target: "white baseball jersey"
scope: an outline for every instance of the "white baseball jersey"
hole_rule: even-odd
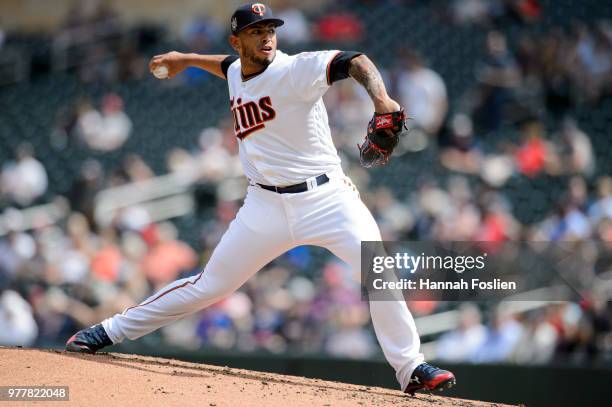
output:
[[[341,163],[331,137],[326,108],[321,98],[330,86],[328,78],[330,63],[338,51],[307,52],[290,56],[278,50],[273,62],[261,73],[246,80],[242,79],[240,59],[235,61],[228,67],[227,76],[231,109],[234,121],[234,131],[239,140],[240,155],[245,174],[254,183],[279,186],[291,185],[303,182],[308,178],[326,173],[338,168]]]

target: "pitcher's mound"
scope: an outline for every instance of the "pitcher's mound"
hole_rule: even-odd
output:
[[[87,355],[45,350],[0,347],[0,386],[69,386],[69,401],[60,404],[77,406],[90,405],[168,406],[229,406],[304,407],[327,406],[331,407],[350,406],[412,407],[439,406],[501,406],[494,404],[434,396],[423,394],[413,398],[398,391],[375,387],[369,387],[312,379],[190,363],[175,360],[111,353],[107,354]]]

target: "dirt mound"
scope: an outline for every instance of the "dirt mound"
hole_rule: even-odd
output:
[[[416,398],[409,397],[399,391],[312,379],[190,363],[174,360],[112,353],[95,355],[85,355],[46,350],[0,347],[0,386],[69,386],[70,401],[61,405],[93,405],[168,406],[279,406],[283,407],[304,406],[394,406],[417,407],[434,405],[441,406],[500,406],[495,404],[419,394]]]

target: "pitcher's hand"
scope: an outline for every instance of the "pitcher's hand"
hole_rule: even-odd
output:
[[[168,68],[169,73],[167,78],[172,78],[184,70],[189,66],[188,61],[189,59],[187,54],[182,53],[174,51],[170,51],[172,52],[154,56],[151,60],[149,64],[149,69],[151,73],[159,66],[164,65]]]

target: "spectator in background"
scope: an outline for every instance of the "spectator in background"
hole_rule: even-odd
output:
[[[309,23],[302,10],[292,6],[288,0],[275,1],[274,7],[276,17],[286,22],[285,25],[279,28],[280,41],[289,45],[298,45],[309,41],[311,36],[310,27]]]
[[[198,145],[199,149],[193,152],[189,152],[183,149],[173,148],[166,157],[167,167],[170,172],[188,181],[196,184],[195,196],[200,210],[205,206],[207,207],[214,203],[215,199],[219,201],[239,199],[243,197],[243,179],[241,173],[241,163],[237,154],[237,148],[232,128],[228,128],[223,125],[219,128],[213,127],[204,129],[200,134]]]
[[[106,94],[102,101],[102,111],[101,113],[92,106],[90,102],[86,100],[81,102],[79,108],[79,116],[77,120],[77,128],[81,137],[88,147],[94,150],[103,151],[112,151],[121,147],[130,135],[132,128],[132,122],[123,109],[123,101],[120,96],[113,93]]]
[[[113,34],[118,32],[120,28],[119,19],[119,15],[112,5],[113,0],[98,0],[96,9],[90,19],[90,24],[96,28],[95,31],[97,34],[104,35]]]
[[[149,246],[149,250],[142,260],[141,267],[148,280],[154,288],[156,290],[168,283],[177,279],[182,272],[189,273],[197,266],[197,256],[191,247],[177,239],[177,232],[174,226],[168,222],[156,225],[152,225],[145,233],[145,240]]]
[[[401,233],[411,229],[415,220],[408,207],[397,200],[390,189],[386,187],[380,187],[372,192],[372,212],[379,226],[383,239],[388,241],[401,240]]]
[[[112,93],[105,95],[102,101],[103,132],[102,143],[94,144],[92,147],[103,150],[114,150],[120,148],[125,142],[131,133],[132,127],[132,122],[123,109],[123,101],[121,97]]]
[[[449,206],[442,212],[435,221],[433,229],[435,238],[443,241],[460,240],[458,241],[475,239],[480,226],[481,214],[473,201],[473,193],[466,187],[460,187],[468,192],[462,196],[458,196],[454,191],[452,184],[466,184],[465,178],[456,177],[450,180],[451,184],[449,188],[451,194],[446,197],[450,202]]]
[[[123,258],[121,251],[116,243],[117,239],[114,229],[109,228],[102,230],[100,242],[98,249],[92,254],[90,267],[92,275],[99,280],[113,284],[119,283],[120,275]]]
[[[4,290],[0,288],[0,344],[10,346],[32,346],[37,338],[38,332],[38,328],[30,304],[16,292],[11,290]]]
[[[227,138],[223,131],[215,128],[207,128],[202,131],[198,140],[200,150],[195,158],[198,167],[197,174],[201,180],[217,182],[232,176],[239,176],[236,171],[239,167],[238,162],[239,158],[235,151],[231,151],[231,147],[227,143]]]
[[[33,149],[31,145],[27,143],[23,143],[17,148],[16,161],[7,163],[2,170],[1,183],[1,191],[5,195],[13,202],[20,206],[25,207],[33,203],[46,192],[48,185],[48,179],[46,171],[43,165],[33,156]]]
[[[505,5],[508,13],[513,17],[523,22],[534,22],[541,17],[542,9],[542,5],[540,4],[540,0],[506,0]]]
[[[72,183],[70,191],[68,195],[72,210],[82,213],[86,216],[90,223],[93,223],[94,217],[94,200],[96,195],[103,187],[103,179],[104,175],[102,165],[97,161],[93,159],[88,159],[83,162],[79,173]]]
[[[575,57],[575,43],[560,30],[554,30],[546,35],[540,41],[534,57],[538,65],[539,73],[544,86],[544,93],[547,110],[559,117],[567,113],[567,111],[575,105],[576,101],[575,92],[573,88],[572,73]]]
[[[322,41],[327,42],[339,42],[347,44],[353,44],[362,40],[365,34],[364,25],[357,15],[345,10],[336,12],[332,12],[325,14],[316,22],[315,29],[316,36]]]
[[[205,128],[200,134],[198,141],[198,145],[199,149],[192,154],[186,150],[181,148],[174,148],[167,153],[166,160],[166,165],[169,172],[179,175],[187,180],[195,182],[202,181],[218,182],[230,178],[240,176],[240,162],[235,150],[235,137],[232,130],[228,134],[228,129],[223,126],[221,128],[213,127]]]
[[[99,111],[94,107],[89,99],[85,98],[78,101],[77,112],[76,130],[81,140],[87,145],[89,145],[89,140],[99,137],[102,127],[102,117]]]
[[[58,109],[50,135],[50,141],[53,148],[60,151],[68,147],[72,147],[75,143],[75,130],[78,118],[77,111],[73,104],[63,106]]]
[[[78,61],[73,61],[71,65],[77,65],[79,78],[84,83],[111,83],[116,81],[117,77],[117,64],[113,52],[105,42],[95,42],[86,48],[87,51],[85,57],[79,57]]]
[[[486,329],[481,323],[481,315],[479,310],[475,305],[468,303],[463,303],[459,309],[459,320],[458,327],[454,330],[443,334],[437,343],[436,358],[442,360],[457,362],[470,360],[476,351],[480,347],[486,336]]]
[[[583,338],[584,347],[587,350],[585,359],[590,362],[604,359],[606,342],[609,340],[609,336],[612,329],[612,324],[610,317],[609,300],[605,294],[593,293],[591,297],[581,303],[583,314],[583,331],[588,332]]]
[[[215,214],[215,218],[208,221],[202,226],[200,236],[200,244],[203,248],[205,257],[207,258],[211,255],[214,248],[219,242],[223,234],[232,220],[236,215],[240,207],[239,202],[233,201],[224,201],[219,199],[216,203]]]
[[[576,121],[571,118],[566,118],[563,122],[556,141],[557,146],[559,150],[560,162],[563,166],[563,172],[567,174],[581,174],[588,177],[594,173],[596,165],[595,158],[590,138],[578,127]]]
[[[612,73],[612,38],[605,24],[600,22],[591,32],[586,25],[581,24],[577,26],[576,32],[577,40],[576,53],[578,66],[577,67],[575,80],[576,80],[582,95],[587,101],[593,103],[598,101],[605,87],[611,83],[610,76]]]
[[[92,231],[87,220],[82,214],[76,213],[72,213],[69,217],[66,226],[66,236],[57,236],[55,242],[49,242],[51,250],[49,254],[53,262],[57,263],[58,278],[62,283],[75,284],[82,283],[88,279],[90,270],[90,257],[95,251],[95,242],[96,236]]]
[[[1,18],[0,19],[0,49],[1,51],[3,47],[5,42],[6,36],[4,29],[2,28],[3,22]]]
[[[180,35],[183,42],[190,51],[203,54],[207,53],[210,49],[212,44],[218,43],[221,38],[223,33],[223,29],[219,24],[209,17],[204,15],[199,15],[187,20],[182,26]],[[184,82],[192,85],[204,82],[212,77],[209,73],[201,69],[193,67],[188,67],[180,77]]]
[[[370,357],[376,352],[374,339],[372,333],[363,328],[369,320],[368,310],[364,305],[360,303],[355,304],[345,304],[341,310],[336,310],[336,315],[331,319],[335,323],[333,328],[330,332],[325,344],[325,350],[331,355],[338,357],[357,358],[357,359]]]
[[[545,169],[549,147],[543,137],[543,124],[536,120],[532,120],[523,125],[522,136],[522,143],[516,150],[514,156],[517,169],[520,173],[529,177],[534,177],[540,173]]]
[[[540,239],[548,241],[572,241],[586,239],[590,238],[593,229],[585,212],[586,194],[586,185],[583,178],[578,177],[574,177],[570,179],[568,191],[565,195],[561,197],[556,210],[539,223],[537,229]]]
[[[17,233],[10,229],[6,236],[0,237],[0,259],[3,259],[0,262],[0,287],[7,284],[14,279],[22,263],[21,257],[15,248],[17,238]]]
[[[489,132],[499,129],[505,116],[507,106],[512,102],[512,91],[519,86],[521,78],[517,63],[508,48],[505,36],[501,32],[492,31],[487,34],[486,44],[487,56],[475,73],[478,81],[477,98],[475,106],[474,118],[478,129],[485,132]]]
[[[36,243],[30,234],[24,232],[23,218],[18,210],[13,208],[5,211],[3,218],[6,235],[0,238],[0,293],[4,286],[9,286],[20,278],[26,264],[34,259],[37,250]]]
[[[415,230],[416,239],[429,240],[435,239],[436,230],[439,219],[448,216],[453,209],[451,200],[447,192],[440,188],[436,181],[427,179],[429,180],[423,180],[417,191],[413,196],[413,201],[411,206],[414,208],[416,221]]]
[[[588,318],[585,314],[585,310],[577,304],[571,303],[567,303],[559,308],[558,328],[561,334],[559,342],[555,351],[555,360],[564,361],[583,362],[592,358],[595,350],[593,346],[593,326],[588,323]]]
[[[548,320],[547,315],[549,308],[542,311],[537,311],[527,316],[523,333],[512,355],[510,360],[517,363],[526,364],[540,364],[545,363],[551,360],[554,354],[557,341],[559,340],[559,336],[556,327]]]
[[[495,311],[491,324],[487,328],[484,338],[479,347],[476,349],[471,361],[478,363],[490,363],[501,362],[507,360],[514,350],[522,335],[522,326],[504,306],[500,305]]]
[[[421,128],[431,135],[437,135],[440,128],[446,116],[448,104],[446,87],[442,78],[436,72],[425,66],[420,55],[414,50],[406,50],[402,55],[399,62],[399,73],[396,78],[397,82],[396,86],[401,104],[405,107],[407,116],[412,119]]]
[[[155,173],[153,171],[140,155],[136,154],[128,154],[123,161],[121,170],[119,171],[123,172],[127,182],[135,183],[145,181],[155,177]]]
[[[324,335],[323,340],[324,349],[330,354],[345,357],[366,357],[371,355],[376,351],[372,334],[364,329],[370,320],[366,305],[360,300],[360,290],[357,277],[346,265],[335,260],[331,260],[322,265],[322,273],[319,288],[315,295],[314,303],[311,307],[311,314],[314,319],[313,323],[320,325],[317,329],[321,330]],[[352,347],[346,347],[347,343]]]
[[[480,171],[483,159],[483,155],[478,141],[474,133],[472,120],[466,114],[455,114],[450,121],[450,127],[446,133],[446,139],[441,149],[440,158],[442,165],[452,171],[476,174]]]
[[[175,147],[170,150],[166,156],[166,168],[169,173],[179,175],[187,180],[194,180],[197,176],[197,162],[190,152],[185,149],[179,147]]]
[[[62,35],[67,33],[72,30],[79,28],[85,25],[86,19],[84,15],[83,7],[84,3],[79,0],[73,0],[63,21],[60,28],[58,35]]]
[[[206,15],[198,15],[184,22],[181,28],[181,40],[185,43],[188,48],[198,52],[206,50],[213,44],[221,40],[223,33],[223,27]]]
[[[591,222],[594,226],[605,220],[612,221],[612,179],[610,176],[606,176],[599,179],[597,183],[597,197],[594,203],[590,207],[588,212]]]
[[[143,80],[148,75],[147,66],[147,62],[144,55],[140,54],[137,46],[130,42],[123,42],[116,54],[116,75],[118,80],[123,82],[130,79]]]
[[[486,0],[453,0],[450,6],[453,19],[457,24],[486,24],[489,20],[489,14],[491,6],[490,1]]]
[[[451,11],[454,21],[460,24],[479,24],[485,26],[491,23],[500,23],[509,18],[523,22],[534,22],[540,18],[542,11],[542,7],[539,0],[456,0],[452,2]]]
[[[510,229],[512,218],[512,216],[504,210],[503,206],[496,202],[492,202],[486,204],[481,210],[481,216],[480,225],[474,239],[475,241],[490,242],[499,242],[507,240],[510,236]]]
[[[115,168],[110,181],[108,181],[107,188],[113,188],[128,184],[134,184],[147,181],[155,177],[155,173],[138,154],[129,154],[123,160],[120,167]],[[116,212],[113,221],[116,227],[121,230],[141,231],[151,223],[151,216],[144,203],[137,203],[120,209]]]
[[[600,81],[600,85],[602,89],[601,96],[606,96],[612,94],[612,22],[609,20],[601,20],[596,23],[596,32],[598,44],[598,55],[601,61],[600,69],[601,74],[598,78]],[[601,69],[602,66],[605,66],[605,69]]]

